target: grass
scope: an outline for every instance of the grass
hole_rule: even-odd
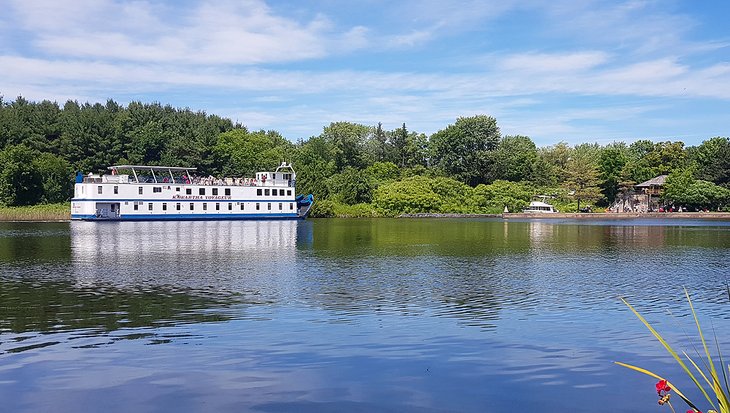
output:
[[[58,204],[48,204],[28,206],[11,207],[5,206],[0,206],[0,221],[47,221],[70,220],[70,205],[67,203],[60,203]]]
[[[730,413],[730,387],[727,382],[730,374],[730,365],[726,365],[719,350],[716,338],[715,343],[717,350],[716,356],[719,360],[719,369],[717,368],[690,297],[685,288],[685,295],[691,311],[704,354],[697,351],[696,358],[700,364],[691,357],[686,352],[682,351],[683,357],[656,331],[646,319],[622,297],[622,301],[649,330],[675,360],[700,391],[712,409],[721,413]],[[692,402],[678,389],[663,377],[645,369],[625,363],[615,362],[617,364],[661,380],[665,380],[672,389],[690,408],[689,412],[700,412],[699,408]],[[727,291],[730,297],[730,286]]]

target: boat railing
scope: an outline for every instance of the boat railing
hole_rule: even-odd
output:
[[[216,186],[246,186],[251,187],[264,186],[287,187],[295,187],[295,179],[284,180],[282,179],[258,180],[254,178],[232,178],[194,177],[185,177],[173,180],[167,177],[160,179],[140,175],[137,177],[138,182],[129,179],[129,175],[109,175],[95,176],[84,176],[82,183],[108,183],[131,184],[156,184],[177,185]]]

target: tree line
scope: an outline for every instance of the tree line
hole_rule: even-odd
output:
[[[409,130],[405,124],[393,130],[385,130],[381,124],[371,126],[348,122],[332,122],[318,135],[292,142],[275,131],[250,131],[243,125],[221,117],[155,103],[132,102],[125,107],[109,99],[105,104],[68,101],[61,106],[52,101],[31,102],[21,97],[9,102],[0,97],[0,202],[9,205],[67,202],[71,196],[74,171],[103,172],[107,166],[119,164],[161,165],[195,167],[201,175],[251,177],[256,171],[271,170],[284,161],[292,162],[297,172],[297,193],[312,193],[317,200],[314,213],[320,216],[340,215],[361,216],[386,215],[413,212],[499,213],[506,207],[512,211],[524,208],[535,194],[553,195],[555,205],[565,211],[577,210],[582,203],[606,207],[631,193],[634,185],[664,173],[668,175],[664,201],[690,208],[721,208],[730,202],[730,138],[713,137],[696,146],[686,147],[682,141],[654,142],[642,139],[631,143],[615,142],[603,146],[592,142],[570,146],[564,142],[540,148],[527,136],[516,135],[502,136],[495,118],[484,115],[462,117],[431,135]]]

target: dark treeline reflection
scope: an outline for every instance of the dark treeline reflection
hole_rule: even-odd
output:
[[[231,297],[203,296],[184,292],[150,288],[146,291],[124,290],[112,288],[83,288],[71,282],[43,280],[0,280],[0,332],[22,333],[31,331],[46,332],[85,329],[99,329],[105,331],[111,331],[123,328],[131,328],[172,325],[185,322],[201,322],[222,321],[230,318],[223,312],[200,311],[229,306],[231,302]]]
[[[463,219],[323,219],[304,222],[152,222],[41,224],[0,224],[0,331],[22,332],[96,328],[106,330],[241,318],[250,306],[269,308],[294,305],[321,309],[333,314],[333,321],[346,321],[374,313],[455,318],[470,325],[493,329],[504,309],[515,308],[526,311],[551,302],[573,302],[592,306],[626,293],[648,301],[666,293],[654,288],[657,278],[674,279],[676,285],[691,285],[703,300],[718,301],[717,286],[723,284],[730,234],[728,225],[672,221],[673,227],[630,221],[591,225],[546,220],[518,221]],[[693,266],[698,262],[704,268],[701,278]]]
[[[297,281],[301,290],[307,292],[307,299],[323,308],[337,311],[343,316],[379,311],[396,311],[405,315],[430,312],[434,315],[459,318],[468,324],[491,328],[504,308],[513,307],[526,311],[548,302],[580,301],[585,305],[602,305],[620,295],[636,295],[637,299],[650,301],[666,294],[665,290],[654,288],[657,277],[677,278],[708,300],[715,301],[719,285],[723,285],[721,266],[730,242],[730,227],[722,223],[672,221],[673,226],[659,226],[657,221],[611,221],[592,224],[546,220],[518,221],[459,219],[334,219],[313,221],[312,261]],[[692,264],[700,260],[712,271],[699,280]]]
[[[45,262],[67,261],[69,257],[71,248],[71,241],[69,235],[69,225],[65,223],[47,223],[41,224],[18,222],[0,223],[0,264],[3,265],[26,261]]]
[[[724,222],[678,221],[609,221],[590,223],[550,220],[510,221],[499,219],[332,219],[328,220],[316,220],[313,226],[314,249],[319,254],[327,256],[396,256],[400,257],[419,256],[493,257],[516,254],[530,254],[536,249],[548,249],[558,253],[567,250],[587,253],[612,247],[625,248],[663,248],[672,246],[714,248],[724,248],[730,245],[730,225]]]

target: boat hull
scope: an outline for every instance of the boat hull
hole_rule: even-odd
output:
[[[71,216],[71,220],[98,221],[199,221],[222,220],[295,220],[304,219],[307,217],[294,214],[205,214],[145,215],[123,215],[116,217],[99,217],[94,214],[87,215],[85,214],[75,214]]]

